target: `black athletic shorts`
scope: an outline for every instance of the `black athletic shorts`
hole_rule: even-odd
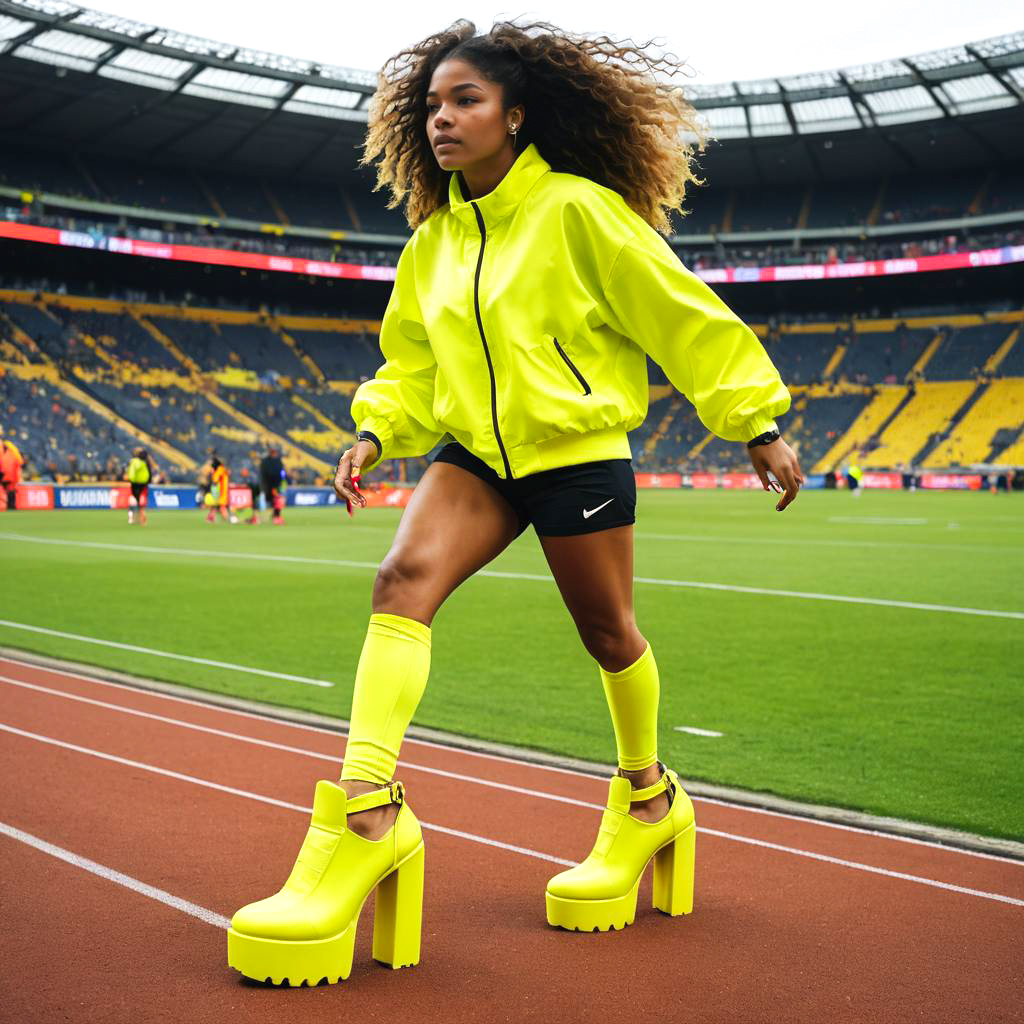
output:
[[[542,471],[518,479],[504,480],[485,463],[456,441],[443,447],[433,461],[452,463],[465,469],[492,485],[511,504],[519,519],[518,537],[532,523],[538,536],[568,536],[588,533],[635,523],[636,483],[630,459],[600,460]]]
[[[144,500],[147,496],[148,492],[148,484],[132,482],[130,484],[131,495],[138,501]]]

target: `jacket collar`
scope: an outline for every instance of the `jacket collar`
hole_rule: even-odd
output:
[[[513,212],[536,182],[543,174],[550,170],[550,166],[537,149],[535,144],[531,143],[520,153],[512,166],[498,185],[486,195],[470,201],[463,198],[457,171],[450,176],[449,191],[449,203],[451,212],[461,221],[477,231],[478,225],[473,203],[480,211],[488,229]]]

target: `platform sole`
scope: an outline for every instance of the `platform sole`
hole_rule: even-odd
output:
[[[330,984],[347,979],[351,972],[355,938],[358,920],[358,915],[341,934],[323,939],[302,941],[291,941],[260,938],[239,933],[229,927],[228,934],[228,965],[250,979],[281,985],[286,983],[292,987],[299,987],[304,983],[311,986],[325,980]]]
[[[652,901],[654,908],[671,916],[692,913],[693,903],[696,825],[692,821],[686,829],[667,844],[656,851],[644,866],[631,889],[621,897],[591,900],[558,896],[546,891],[547,920],[550,925],[564,929],[590,932],[595,931],[621,930],[635,921],[639,883],[648,864],[654,863]]]
[[[550,925],[564,929],[590,932],[597,931],[620,930],[633,923],[635,919],[639,878],[630,891],[623,896],[604,900],[580,900],[556,896],[546,891],[547,920]]]
[[[238,932],[233,928],[228,928],[228,965],[250,979],[293,987],[316,985],[326,980],[330,985],[347,979],[351,973],[356,932],[367,894],[359,910],[346,929],[334,936],[313,940],[294,940],[263,938]],[[373,956],[378,962],[397,969],[419,963],[424,869],[424,846],[422,842],[405,859],[378,882],[374,917]]]

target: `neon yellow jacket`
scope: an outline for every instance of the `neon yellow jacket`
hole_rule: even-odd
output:
[[[146,461],[134,455],[129,463],[126,475],[129,481],[136,484],[145,484],[149,482],[150,478],[150,471],[149,466]]]
[[[464,200],[456,173],[449,180],[449,202],[420,225],[400,254],[395,285],[381,324],[380,347],[386,363],[354,393],[351,410],[355,424],[380,438],[384,459],[424,455],[448,434],[506,479],[593,460],[632,457],[627,432],[643,424],[648,408],[647,354],[663,368],[670,382],[692,402],[706,427],[724,440],[746,441],[776,426],[773,418],[789,410],[792,397],[757,337],[708,286],[683,266],[662,236],[628,206],[620,194],[580,176],[552,171],[533,143],[524,150],[496,188],[480,199]]]

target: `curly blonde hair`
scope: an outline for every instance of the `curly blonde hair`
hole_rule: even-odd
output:
[[[429,144],[426,128],[426,95],[433,73],[444,59],[461,59],[472,65],[488,80],[502,86],[504,110],[523,104],[527,112],[519,135],[522,147],[534,143],[553,170],[584,176],[621,194],[630,207],[663,235],[672,233],[671,210],[686,215],[681,206],[688,183],[705,184],[693,171],[694,145],[683,136],[685,131],[696,137],[696,149],[703,154],[707,137],[680,85],[653,77],[658,71],[674,78],[687,66],[664,57],[653,57],[631,42],[572,35],[544,21],[520,26],[510,21],[496,22],[486,35],[477,35],[474,23],[461,18],[448,28],[392,56],[378,73],[378,88],[371,102],[361,165],[378,164],[375,191],[387,186],[391,191],[390,210],[405,202],[405,217],[413,230],[447,202],[450,172],[441,169]]]

